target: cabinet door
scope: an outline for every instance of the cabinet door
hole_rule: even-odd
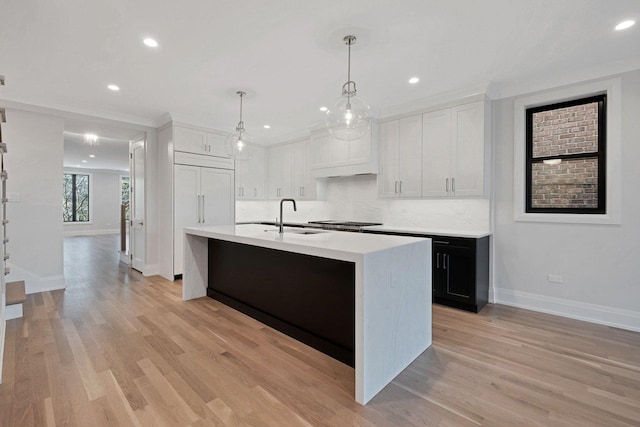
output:
[[[266,185],[266,150],[262,147],[254,147],[252,156],[249,162],[249,170],[248,175],[250,179],[247,182],[247,186],[243,190],[243,194],[245,198],[258,199],[263,199],[267,196],[265,195]]]
[[[301,141],[292,145],[293,155],[293,170],[292,174],[293,178],[292,195],[295,199],[308,200],[312,200],[316,198],[315,180],[311,174],[310,165],[311,159],[308,141]]]
[[[251,177],[250,176],[250,162],[245,160],[236,160],[234,168],[235,174],[235,199],[244,199],[249,198],[253,193],[252,191],[247,191],[247,188],[250,184]]]
[[[200,176],[199,167],[182,165],[175,165],[174,170],[174,274],[182,274],[183,266],[183,259],[184,237],[183,228],[201,225],[199,189]]]
[[[200,168],[200,195],[202,207],[201,208],[201,225],[211,226],[216,225],[230,225],[234,224],[234,197],[233,193],[234,183],[234,178],[233,171],[221,169],[207,168]]]
[[[400,197],[420,197],[422,194],[422,116],[419,115],[402,119],[399,122],[398,164],[397,168],[399,181],[398,192]]]
[[[210,154],[206,151],[207,141],[207,134],[208,133],[178,126],[174,126],[174,150],[199,154]]]
[[[330,165],[330,153],[328,148],[331,137],[326,131],[315,133],[310,137],[310,157],[311,163],[310,165],[311,169],[326,167]]]
[[[293,156],[292,146],[290,144],[269,148],[269,198],[276,199],[291,197]]]
[[[451,174],[452,180],[451,184],[452,194],[456,196],[482,196],[484,192],[484,102],[477,102],[453,108],[453,124],[452,161]]]
[[[471,247],[457,246],[450,246],[444,254],[443,270],[446,277],[446,289],[444,289],[446,299],[454,300],[469,304],[475,304],[475,256],[474,251]]]
[[[205,149],[207,150],[206,154],[214,156],[220,157],[231,158],[226,151],[225,143],[226,137],[222,135],[207,133],[207,137]]]
[[[422,195],[425,197],[439,197],[448,196],[451,184],[450,182],[451,160],[451,109],[445,109],[423,115],[422,158]]]
[[[440,244],[434,241],[432,245],[432,277],[433,297],[444,297],[446,292],[447,284],[447,271],[444,267],[444,262],[448,249],[448,245]]]
[[[399,134],[399,120],[386,122],[381,124],[379,130],[380,139],[379,144],[380,173],[378,175],[378,193],[379,197],[398,197],[398,156]],[[417,159],[421,162],[421,157]]]

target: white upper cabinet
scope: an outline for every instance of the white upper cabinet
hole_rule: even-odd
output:
[[[184,152],[229,158],[230,156],[226,153],[225,146],[225,136],[177,125],[174,128],[174,150]]]
[[[423,143],[422,156],[423,170],[422,195],[426,197],[445,197],[450,195],[452,130],[451,123],[451,109],[446,109],[429,113],[423,115]]]
[[[278,199],[291,197],[294,195],[292,190],[293,166],[293,144],[288,144],[268,148],[268,165],[269,187],[268,198],[273,199]]]
[[[357,140],[347,141],[336,140],[329,135],[326,128],[312,132],[309,149],[309,157],[311,161],[309,167],[315,177],[345,176],[357,174],[378,173],[378,124],[372,123],[371,127],[363,137]]]
[[[311,161],[311,153],[310,153],[308,140],[305,140],[292,144],[293,154],[293,180],[292,191],[294,199],[311,200],[316,199],[316,182],[311,173],[310,167]]]
[[[485,185],[485,137],[487,133],[488,118],[485,114],[484,101],[479,101],[432,112],[423,115],[422,150],[422,196],[427,197],[456,197],[483,196]]]
[[[269,167],[269,192],[268,197],[271,199],[279,199],[287,197],[293,198],[297,200],[314,200],[316,197],[316,184],[315,179],[311,174],[309,169],[311,154],[307,140],[271,147],[268,149]]]
[[[452,184],[451,191],[456,196],[484,196],[484,169],[485,147],[485,119],[484,106],[482,102],[453,107],[452,114],[452,120],[455,125],[453,129],[451,166]]]
[[[422,175],[422,115],[387,122],[380,125],[380,172],[378,177],[379,197],[403,197],[412,198],[421,197]]]
[[[261,200],[266,198],[266,148],[255,146],[254,145],[252,155],[248,160],[235,160],[236,186],[236,198],[239,200]]]

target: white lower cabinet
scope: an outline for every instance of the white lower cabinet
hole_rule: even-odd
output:
[[[266,148],[255,146],[251,157],[247,160],[235,160],[235,181],[236,191],[235,195],[238,200],[261,200],[266,198]]]
[[[183,227],[225,225],[234,223],[234,171],[229,169],[222,169],[206,167],[176,164],[174,170],[174,275],[183,274],[184,238]]]
[[[423,115],[422,138],[422,197],[454,197],[483,196],[485,185],[485,142],[488,124],[488,117],[485,111],[485,104],[483,100],[428,113]]]
[[[412,198],[422,197],[422,116],[418,115],[402,119],[385,122],[380,125],[380,172],[378,176],[378,193],[379,197]]]

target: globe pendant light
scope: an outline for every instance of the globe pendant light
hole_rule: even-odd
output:
[[[347,141],[358,139],[363,137],[368,130],[370,125],[369,107],[367,103],[357,96],[356,83],[350,79],[350,72],[351,47],[356,41],[356,37],[352,35],[348,35],[343,38],[348,47],[348,79],[342,88],[342,95],[335,104],[333,108],[327,111],[326,123],[330,134],[336,139]]]
[[[237,160],[247,160],[251,157],[252,151],[252,137],[246,132],[242,118],[242,113],[243,97],[247,94],[243,91],[238,91],[236,92],[240,97],[240,120],[236,127],[236,132],[228,136],[226,140],[226,150],[228,155],[232,156]]]

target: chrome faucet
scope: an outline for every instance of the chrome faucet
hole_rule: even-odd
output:
[[[289,201],[293,203],[294,212],[295,211],[297,211],[296,202],[294,199],[281,199],[280,204],[280,218],[279,229],[279,233],[282,234],[284,233],[283,224],[284,224],[283,217],[283,204],[285,201]]]

